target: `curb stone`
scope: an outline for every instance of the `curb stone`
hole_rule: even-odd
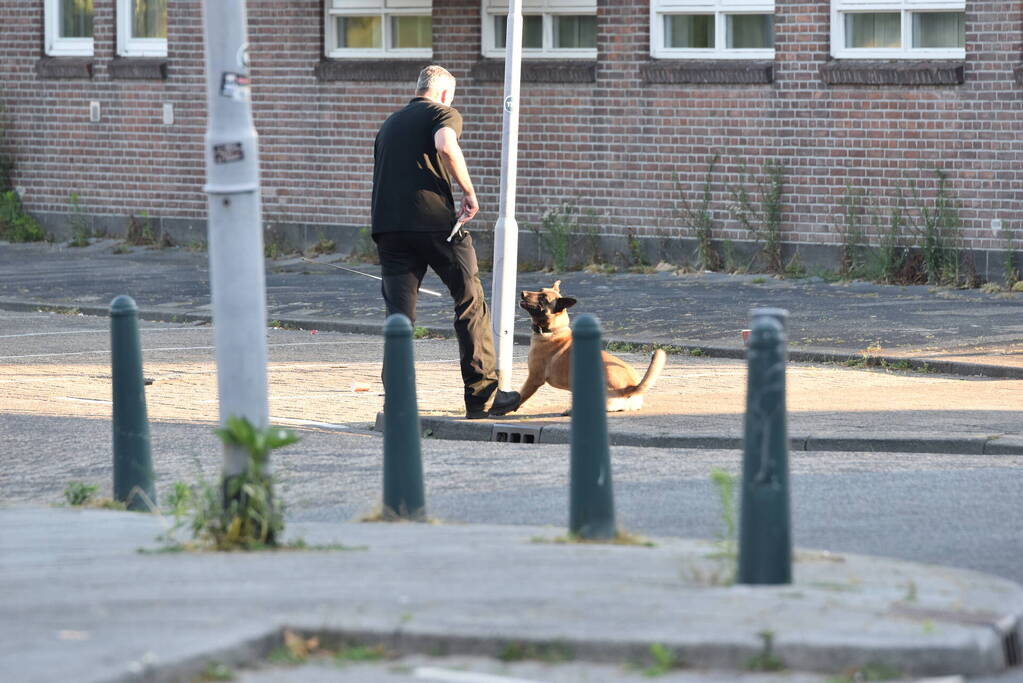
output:
[[[976,455],[1023,455],[1023,437],[933,438],[921,435],[913,438],[879,438],[790,436],[790,451],[826,451]],[[493,441],[495,428],[509,427],[511,432],[520,432],[525,428],[540,429],[534,443],[553,444],[570,444],[570,425],[523,421],[505,422],[499,420],[467,420],[446,417],[420,416],[421,433],[431,438],[452,440]],[[742,448],[742,437],[709,434],[672,436],[609,432],[610,445],[658,448],[736,450]],[[383,432],[384,412],[378,412],[373,430]]]
[[[979,376],[1001,379],[1023,379],[1023,367],[992,365],[924,358],[849,353],[837,350],[789,348],[788,359],[793,362],[842,364],[866,360],[867,367],[906,364],[912,370],[964,376]],[[341,321],[327,318],[293,316],[269,318],[291,328],[383,336],[383,323]],[[608,338],[604,340],[605,344],[625,344],[643,347],[670,347],[673,352],[683,351],[710,358],[745,359],[744,348],[705,344],[680,342],[671,345],[655,342]],[[67,312],[72,309],[84,315],[109,316],[109,308],[105,306],[49,303],[8,299],[0,299],[0,309],[15,311]],[[139,310],[139,319],[154,322],[201,322],[212,323],[212,314],[151,307]],[[448,339],[455,338],[451,327],[424,326],[432,336]],[[515,344],[528,347],[530,334],[516,333],[512,336]]]

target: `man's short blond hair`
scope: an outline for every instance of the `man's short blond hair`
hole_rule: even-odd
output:
[[[416,90],[416,95],[421,95],[431,91],[443,90],[450,83],[451,87],[455,84],[455,79],[449,71],[442,67],[437,65],[431,65],[424,68],[420,73],[417,81]]]

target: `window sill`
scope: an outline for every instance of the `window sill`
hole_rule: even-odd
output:
[[[596,62],[589,60],[530,60],[524,59],[521,64],[521,82],[530,83],[592,83],[596,81]],[[483,58],[476,62],[471,71],[472,78],[478,82],[504,82],[505,63],[503,59]]]
[[[820,74],[823,81],[829,85],[904,86],[940,86],[961,85],[964,81],[964,63],[960,61],[911,61],[901,62],[862,60],[834,60],[820,67]]]
[[[168,71],[168,60],[164,58],[119,57],[110,61],[107,68],[111,79],[156,80],[166,80]]]
[[[314,68],[315,77],[320,81],[390,81],[415,82],[421,70],[430,64],[428,60],[382,59],[323,59]]]
[[[93,74],[93,57],[60,57],[46,56],[39,59],[35,65],[36,74],[43,79],[91,79]]]
[[[757,60],[732,60],[653,60],[641,65],[641,75],[644,83],[653,84],[759,85],[772,83],[774,79],[773,62]]]

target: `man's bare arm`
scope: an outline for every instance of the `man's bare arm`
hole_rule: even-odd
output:
[[[436,132],[434,136],[435,146],[441,161],[462,189],[463,197],[459,214],[459,220],[466,222],[472,219],[477,213],[479,208],[474,188],[466,166],[463,154],[458,142],[454,130],[448,127],[443,127]]]

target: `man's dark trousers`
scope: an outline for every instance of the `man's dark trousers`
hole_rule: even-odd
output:
[[[403,313],[414,325],[418,290],[428,266],[434,270],[448,288],[454,302],[454,326],[459,347],[461,372],[465,388],[465,403],[467,411],[483,410],[498,386],[498,380],[489,311],[479,277],[477,259],[470,235],[463,230],[447,243],[448,232],[423,232],[404,231],[379,233],[375,237],[382,270],[382,291],[388,314]]]

